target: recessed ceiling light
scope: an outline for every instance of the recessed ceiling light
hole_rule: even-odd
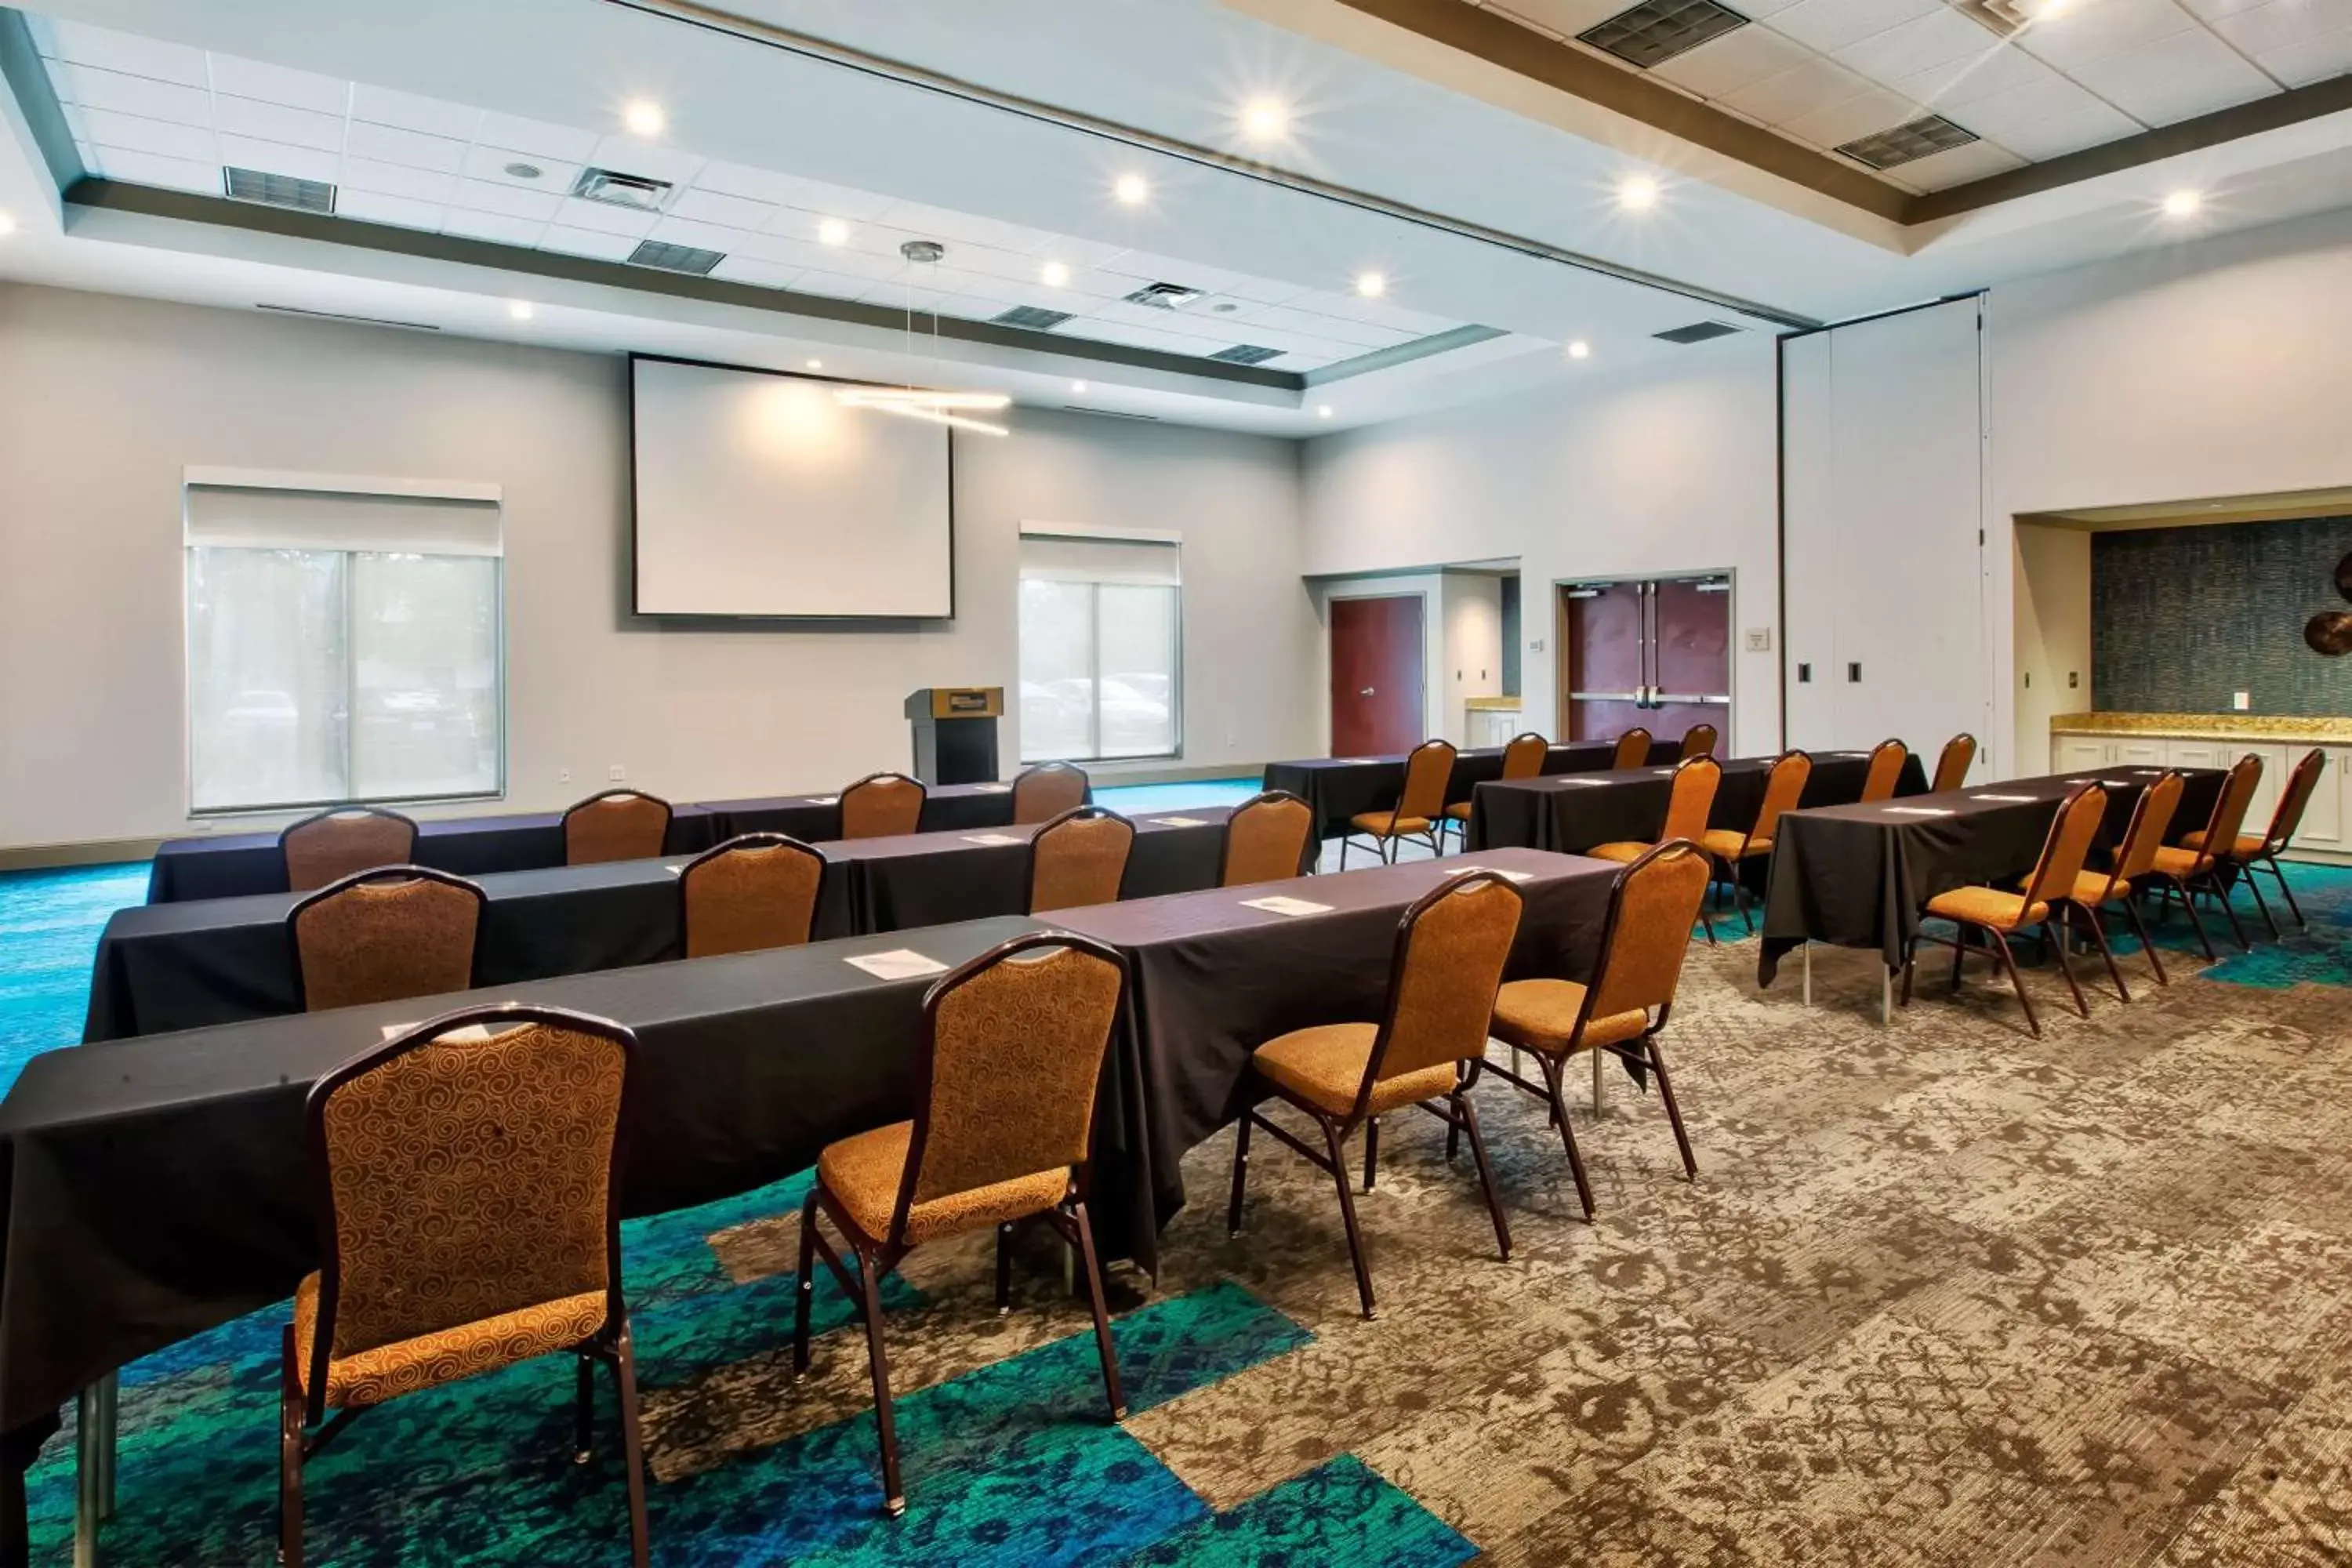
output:
[[[1070,269],[1066,264],[1057,261],[1047,261],[1042,267],[1040,272],[1041,281],[1047,286],[1058,288],[1067,285],[1071,277]]]
[[[12,216],[4,211],[0,211],[0,236],[13,233],[16,227],[16,223]]]
[[[1332,418],[1334,411],[1330,405],[1320,405],[1317,410],[1318,418],[1328,419]]]
[[[1140,174],[1126,174],[1117,177],[1113,189],[1115,197],[1120,204],[1132,206],[1142,205],[1150,195],[1149,184]]]
[[[1645,210],[1656,205],[1659,195],[1659,187],[1654,178],[1643,174],[1633,174],[1622,180],[1616,190],[1619,205],[1628,210]]]
[[[666,129],[666,115],[660,105],[648,100],[635,100],[625,106],[624,123],[630,134],[641,138],[659,137]]]
[[[838,247],[845,244],[849,237],[849,226],[843,220],[829,218],[819,221],[817,235],[821,244],[833,247]]]
[[[2202,198],[2199,191],[2184,189],[2172,192],[2165,196],[2162,203],[2162,210],[2167,216],[2176,219],[2184,219],[2194,216],[2200,210]]]
[[[1088,391],[1088,384],[1081,379],[1071,383],[1070,390],[1074,394],[1083,395]]]
[[[518,161],[506,163],[502,171],[510,177],[526,180],[535,180],[542,177],[544,171],[541,166],[528,162]]]
[[[823,369],[823,360],[815,358],[811,358],[805,362],[805,367],[811,371],[818,371]]]
[[[534,306],[528,300],[516,300],[509,301],[508,311],[510,318],[518,321],[526,321],[531,320],[534,314]]]
[[[1567,347],[1567,352],[1570,357],[1581,360],[1588,357],[1591,352],[1589,343],[1582,340],[1570,341]]]
[[[1254,140],[1271,141],[1283,137],[1288,130],[1289,115],[1286,106],[1277,100],[1260,96],[1250,100],[1244,108],[1242,121],[1244,132]]]
[[[1370,299],[1383,297],[1387,289],[1387,279],[1382,273],[1376,271],[1366,271],[1359,275],[1355,283],[1355,289],[1359,296]]]

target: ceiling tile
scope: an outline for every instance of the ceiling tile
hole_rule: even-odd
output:
[[[2186,9],[2200,19],[2210,22],[2219,17],[2252,8],[2265,3],[2265,0],[2180,0]]]
[[[1957,122],[1981,136],[2006,142],[2009,132],[2065,115],[2102,107],[2095,94],[2071,81],[2054,76],[2036,85],[2020,88],[1942,110]]]
[[[2196,26],[2196,21],[2173,0],[2096,0],[2070,7],[2017,35],[2020,47],[2064,70],[2073,71],[2086,64]]]
[[[555,194],[484,181],[460,180],[450,199],[454,207],[490,213],[543,223],[552,219],[561,205],[561,199]]]
[[[2298,44],[2260,53],[2257,63],[2291,87],[2306,85],[2352,71],[2352,28],[2325,34]]]
[[[74,109],[68,111],[78,138],[112,148],[184,158],[211,163],[215,162],[215,140],[210,132],[199,128],[94,109]]]
[[[1649,74],[1705,98],[1718,100],[1813,58],[1811,50],[1766,27],[1750,26],[1726,33],[1659,64]]]
[[[2252,5],[2215,19],[2211,24],[2217,33],[2244,53],[2258,56],[2352,26],[2352,0],[2271,0],[2266,4]]]
[[[768,204],[692,187],[676,198],[669,208],[672,216],[754,231],[762,229],[775,216],[778,209]]]
[[[1888,85],[1915,100],[1940,112],[1950,112],[1999,94],[2063,79],[2056,70],[2010,43],[1965,58],[1900,77]]]
[[[218,154],[225,165],[333,184],[339,177],[341,158],[332,152],[248,138],[223,135],[218,138]]]
[[[551,224],[544,230],[538,242],[539,248],[614,261],[625,260],[635,250],[638,241],[629,237]]]
[[[883,303],[874,293],[878,279],[851,272],[820,268],[796,268],[796,277],[791,287],[796,291],[845,300],[856,300],[863,297],[870,303]],[[919,291],[915,302],[919,306],[926,306],[939,297],[934,291]],[[907,302],[903,289],[887,303],[902,309]]]
[[[1910,100],[1885,89],[1874,88],[1841,102],[1827,104],[1783,125],[1785,132],[1811,144],[1826,149],[1864,136],[1888,130],[1920,117],[1924,111]]]
[[[508,215],[454,207],[446,210],[440,226],[445,233],[499,243],[534,247],[546,226],[543,221]]]
[[[902,200],[879,214],[880,222],[950,244],[951,251],[959,242],[991,247],[1001,251],[1021,254],[1034,251],[1055,237],[1050,232]]]
[[[217,93],[261,100],[341,117],[350,110],[351,83],[330,77],[215,52],[208,55],[213,89]]]
[[[1834,51],[1836,60],[1877,83],[1887,86],[1912,74],[1969,60],[2002,48],[2000,40],[1949,5],[1938,5],[1934,10]]]
[[[799,269],[768,261],[730,253],[712,269],[710,276],[721,280],[773,289],[787,288]]]
[[[215,125],[221,133],[306,147],[330,153],[341,151],[345,121],[341,117],[227,95],[215,96]]]
[[[707,160],[673,148],[659,146],[625,136],[607,136],[598,141],[586,161],[595,167],[665,181],[682,187],[692,182]]]
[[[1056,235],[1047,237],[1047,243],[1033,253],[1033,259],[1042,265],[1046,260],[1057,260],[1075,270],[1102,267],[1127,254],[1126,247],[1115,244],[1097,242],[1072,237]]]
[[[1843,101],[1859,95],[1869,84],[1855,74],[1824,58],[1815,57],[1798,66],[1778,73],[1727,96],[1725,101],[1763,124],[1777,126],[1807,113],[1825,103]]]
[[[101,109],[207,128],[211,127],[212,96],[203,89],[94,68],[59,63],[52,67],[50,75],[61,100],[85,107]]]
[[[454,139],[369,122],[353,121],[349,127],[345,149],[347,155],[455,174],[464,166],[467,144]]]
[[[89,66],[203,89],[209,85],[204,53],[199,49],[61,19],[38,18],[46,24],[43,52],[54,58]]]
[[[712,161],[705,164],[693,182],[697,188],[797,208],[806,212],[856,221],[872,219],[892,204],[888,197],[744,165]]]
[[[466,142],[473,139],[484,114],[479,109],[356,83],[351,110],[352,120]]]
[[[1133,347],[1160,350],[1163,352],[1187,352],[1193,340],[1165,331],[1091,315],[1081,321],[1074,321],[1058,330],[1059,336]]]
[[[1775,30],[1817,50],[1829,51],[1844,47],[1940,8],[1945,0],[1801,0],[1771,16],[1769,26]]]
[[[1044,288],[1040,271],[1044,264],[1041,256],[1017,252],[978,244],[957,244],[950,246],[947,258],[948,264],[980,274]]]
[[[2274,81],[2220,38],[2200,27],[2193,29],[2077,68],[2078,79],[2118,108],[2148,126],[2166,125],[2278,92]]]
[[[1068,281],[1056,291],[1066,300],[1055,308],[1074,310],[1090,307],[1093,300],[1120,297],[1133,290],[1139,284],[1139,279],[1103,269],[1074,268]]]
[[[578,198],[567,198],[562,201],[552,221],[565,226],[624,236],[635,239],[645,238],[659,218],[658,215]]]
[[[917,289],[899,282],[868,284],[854,297],[860,301],[891,310],[913,310],[923,331],[929,331],[924,313],[948,296],[939,290]]]
[[[2113,141],[2140,130],[2137,121],[2107,105],[2095,101],[2085,107],[2001,134],[1996,139],[2013,152],[2035,163]]]
[[[576,163],[585,161],[594,150],[598,140],[594,133],[494,111],[485,111],[476,133],[477,141],[492,147]]]
[[[1636,0],[1490,0],[1487,7],[1562,37],[1571,37],[1629,8]]]
[[[1940,190],[2024,166],[2024,160],[2003,147],[1981,141],[1902,164],[1888,172],[1921,190]]]
[[[401,165],[383,163],[347,156],[343,162],[338,184],[346,188],[446,205],[453,194],[457,181],[448,174]]]
[[[733,254],[741,242],[753,237],[748,231],[669,216],[658,218],[644,237],[664,242],[715,250],[724,254]]]
[[[97,149],[97,166],[95,172],[107,178],[129,183],[217,195],[222,194],[223,177],[217,164],[119,149]]]
[[[336,205],[337,215],[364,221],[426,230],[438,229],[445,208],[441,204],[343,187],[339,189]]]
[[[510,149],[477,144],[466,149],[461,171],[468,178],[556,195],[567,194],[574,185],[583,166],[541,154],[521,154]],[[537,174],[518,174],[514,169],[536,170]]]

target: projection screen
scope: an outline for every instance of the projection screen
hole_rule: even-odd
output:
[[[942,618],[952,616],[951,432],[934,424],[837,404],[838,382],[633,355],[632,386],[634,608],[643,616],[735,617]]]

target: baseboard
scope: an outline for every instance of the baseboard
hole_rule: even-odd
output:
[[[1264,763],[1188,763],[1165,760],[1134,764],[1096,763],[1084,765],[1091,782],[1108,787],[1183,783],[1208,780],[1263,777]]]
[[[143,837],[78,843],[0,847],[0,871],[64,868],[150,860],[165,838]]]

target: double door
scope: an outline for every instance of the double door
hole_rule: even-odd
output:
[[[1660,738],[1676,738],[1696,722],[1712,723],[1727,741],[1730,731],[1730,579],[1720,574],[1562,584],[1559,609],[1562,727],[1569,739],[1608,739],[1639,725]]]

